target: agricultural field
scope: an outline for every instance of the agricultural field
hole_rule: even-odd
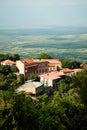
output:
[[[1,29],[0,32],[0,53],[5,54],[12,54],[16,53],[20,55],[22,57],[20,58],[31,57],[37,57],[37,55],[43,52],[48,53],[55,58],[65,59],[69,59],[83,61],[87,61],[87,30],[80,29],[72,30],[71,32],[71,28],[69,29],[59,30],[57,29]]]

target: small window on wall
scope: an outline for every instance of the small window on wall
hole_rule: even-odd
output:
[[[47,67],[47,64],[44,65]]]
[[[39,73],[41,73],[41,70],[39,70]]]
[[[47,72],[47,69],[44,71]]]
[[[52,68],[49,69],[52,70]]]
[[[55,68],[52,69],[55,70]]]
[[[44,71],[44,69],[42,69],[42,74]]]

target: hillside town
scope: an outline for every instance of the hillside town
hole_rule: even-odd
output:
[[[22,58],[17,54],[10,55],[8,54],[1,54],[0,57],[0,129],[3,130],[58,130],[70,130],[68,129],[75,130],[86,130],[87,126],[87,71],[87,63],[83,63],[78,61],[66,59],[63,60],[59,59],[55,59],[51,57],[47,54],[44,53],[39,56],[35,58]]]
[[[62,79],[67,76],[73,77],[71,76],[75,75],[81,71],[83,69],[79,68],[74,69],[64,68],[62,66],[62,62],[58,59],[38,59],[28,58],[26,59],[16,60],[15,62],[11,60],[8,59],[1,62],[1,65],[8,65],[12,66],[12,65],[16,66],[17,70],[16,75],[18,75],[22,74],[24,77],[24,84],[22,84],[18,87],[16,91],[18,92],[22,91],[34,94],[34,95],[38,94],[38,92],[40,93],[42,91],[43,87],[51,89],[54,91],[57,90],[57,89],[60,84],[61,79]],[[37,75],[39,80],[35,80],[35,82],[33,78],[33,80],[28,80],[28,77],[32,75]]]

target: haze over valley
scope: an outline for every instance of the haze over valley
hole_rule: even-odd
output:
[[[21,29],[0,29],[0,53],[2,53],[7,54],[5,53],[11,54],[16,53],[20,54],[21,58],[30,57],[37,57],[37,55],[43,52],[51,54],[54,58],[66,59],[70,59],[83,61],[87,61],[87,28],[83,27],[51,27],[47,28],[39,28]]]

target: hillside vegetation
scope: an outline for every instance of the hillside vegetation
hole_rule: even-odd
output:
[[[22,80],[21,76],[17,77],[12,70],[10,66],[3,66],[5,67],[0,66],[0,129],[3,130],[56,130],[86,130],[87,128],[87,69],[85,69],[79,73],[75,76],[71,77],[68,77],[62,80],[61,79],[60,85],[58,88],[58,90],[53,93],[40,95],[36,97],[37,99],[35,100],[31,98],[30,94],[20,93],[15,93],[15,89],[20,85]]]

